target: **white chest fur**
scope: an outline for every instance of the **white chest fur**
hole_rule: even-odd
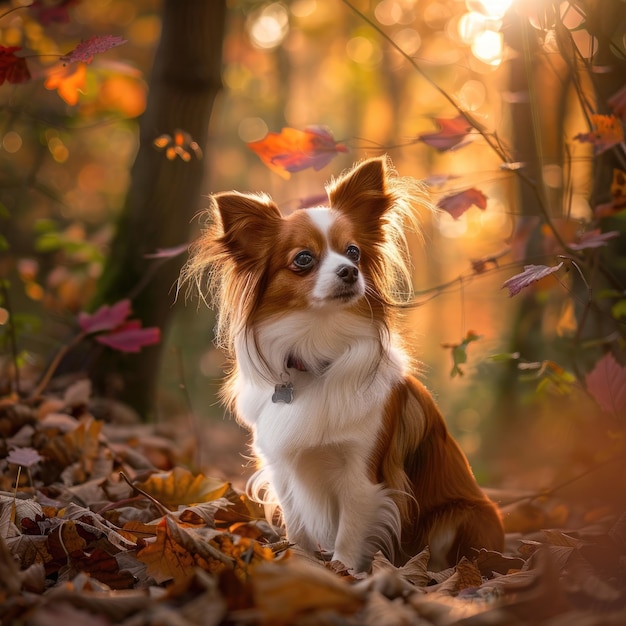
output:
[[[372,483],[368,477],[368,462],[382,424],[384,407],[391,390],[402,378],[405,358],[371,322],[342,311],[327,315],[318,310],[288,314],[263,325],[257,332],[256,342],[250,338],[237,341],[238,371],[235,387],[237,416],[253,430],[255,451],[263,463],[265,475],[283,510],[290,538],[309,549],[323,548],[333,552],[349,566],[356,567],[366,551],[367,536],[377,524],[394,525],[393,512],[389,514],[390,502],[379,486]],[[274,385],[281,382],[293,383],[294,398],[291,403],[272,403]],[[305,366],[305,371],[285,367],[290,356],[296,356]],[[387,519],[381,522],[381,512],[385,509]]]

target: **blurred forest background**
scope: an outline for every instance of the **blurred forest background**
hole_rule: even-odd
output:
[[[207,431],[203,462],[227,474],[241,471],[242,436],[227,444],[223,430],[232,431],[215,399],[224,361],[212,344],[213,313],[176,293],[176,280],[209,193],[232,189],[269,192],[286,212],[323,193],[324,182],[364,157],[388,153],[400,174],[426,180],[441,211],[424,222],[424,244],[414,241],[416,306],[407,311],[407,329],[425,378],[482,482],[505,487],[551,488],[588,473],[591,481],[574,483],[585,497],[621,499],[614,481],[625,473],[613,460],[624,457],[626,273],[626,222],[623,211],[626,5],[620,0],[553,2],[545,0],[284,0],[280,2],[201,0],[15,0],[0,3],[0,266],[1,395],[33,393],[54,356],[80,332],[78,314],[130,298],[133,318],[161,330],[161,341],[136,353],[114,351],[88,338],[62,359],[50,388],[89,373],[98,395],[127,401],[143,418],[165,423],[191,416],[193,429]],[[267,165],[247,144],[269,149],[268,133],[313,128],[327,143],[310,145],[312,157],[324,155],[322,167]],[[502,283],[522,272],[525,265],[548,268],[543,280],[529,280],[513,298]],[[91,42],[92,60],[70,53],[82,42]],[[597,488],[603,471],[613,479],[610,496]],[[300,154],[292,139],[286,156]]]

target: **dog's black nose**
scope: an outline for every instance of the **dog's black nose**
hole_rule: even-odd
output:
[[[358,277],[359,271],[357,267],[348,265],[341,265],[336,269],[336,274],[345,284],[350,285],[354,284]]]

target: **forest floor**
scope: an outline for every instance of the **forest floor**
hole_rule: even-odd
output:
[[[548,626],[626,625],[626,515],[619,505],[591,506],[553,491],[535,494],[509,490],[490,492],[502,508],[507,534],[503,553],[483,551],[443,572],[430,572],[427,549],[399,569],[378,555],[369,574],[353,575],[336,562],[326,563],[287,544],[280,529],[267,523],[260,507],[242,493],[247,438],[234,423],[178,419],[160,426],[139,423],[125,408],[91,400],[88,381],[80,381],[33,404],[10,397],[0,398],[0,623],[51,626],[124,624],[130,626],[165,624],[176,626],[233,624],[354,626],[542,624]],[[610,467],[609,478],[624,467]]]

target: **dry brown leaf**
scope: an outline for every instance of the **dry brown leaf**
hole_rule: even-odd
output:
[[[427,570],[428,563],[430,559],[430,550],[427,545],[421,552],[413,557],[403,566],[399,568],[399,572],[402,577],[418,587],[424,587],[428,585],[432,579]]]
[[[137,558],[147,566],[148,574],[154,578],[157,583],[162,583],[174,579],[183,580],[192,575],[195,562],[194,558],[187,549],[179,545],[171,536],[170,527],[167,523],[166,517],[156,526],[156,537],[154,541],[146,542],[145,547],[138,549]]]
[[[582,546],[584,542],[569,535],[559,530],[543,529],[542,532],[546,538],[549,545],[556,546],[576,548]]]
[[[364,606],[363,594],[324,568],[303,559],[292,558],[284,561],[260,564],[254,571],[251,577],[255,605],[259,611],[261,624],[269,626],[282,626],[294,623],[299,616],[322,609],[333,611],[337,613],[351,615]]]
[[[498,552],[487,550],[482,548],[475,560],[477,566],[483,576],[490,577],[496,572],[502,574],[506,574],[512,571],[520,570],[524,565],[524,560],[516,557],[506,556]]]
[[[215,500],[222,497],[230,487],[229,483],[207,477],[201,474],[194,475],[190,471],[180,467],[176,467],[172,471],[153,474],[148,480],[135,484],[138,488],[147,493],[171,510],[177,510],[180,505],[196,504]]]
[[[400,599],[391,600],[379,593],[373,592],[367,595],[367,603],[363,611],[359,616],[359,624],[366,626],[380,626],[384,624],[386,626],[413,626],[416,622],[416,617],[415,612]]]
[[[480,587],[482,583],[482,579],[480,571],[476,565],[465,557],[463,557],[456,567],[456,570],[459,576],[458,583],[458,591],[471,588],[476,588]]]

